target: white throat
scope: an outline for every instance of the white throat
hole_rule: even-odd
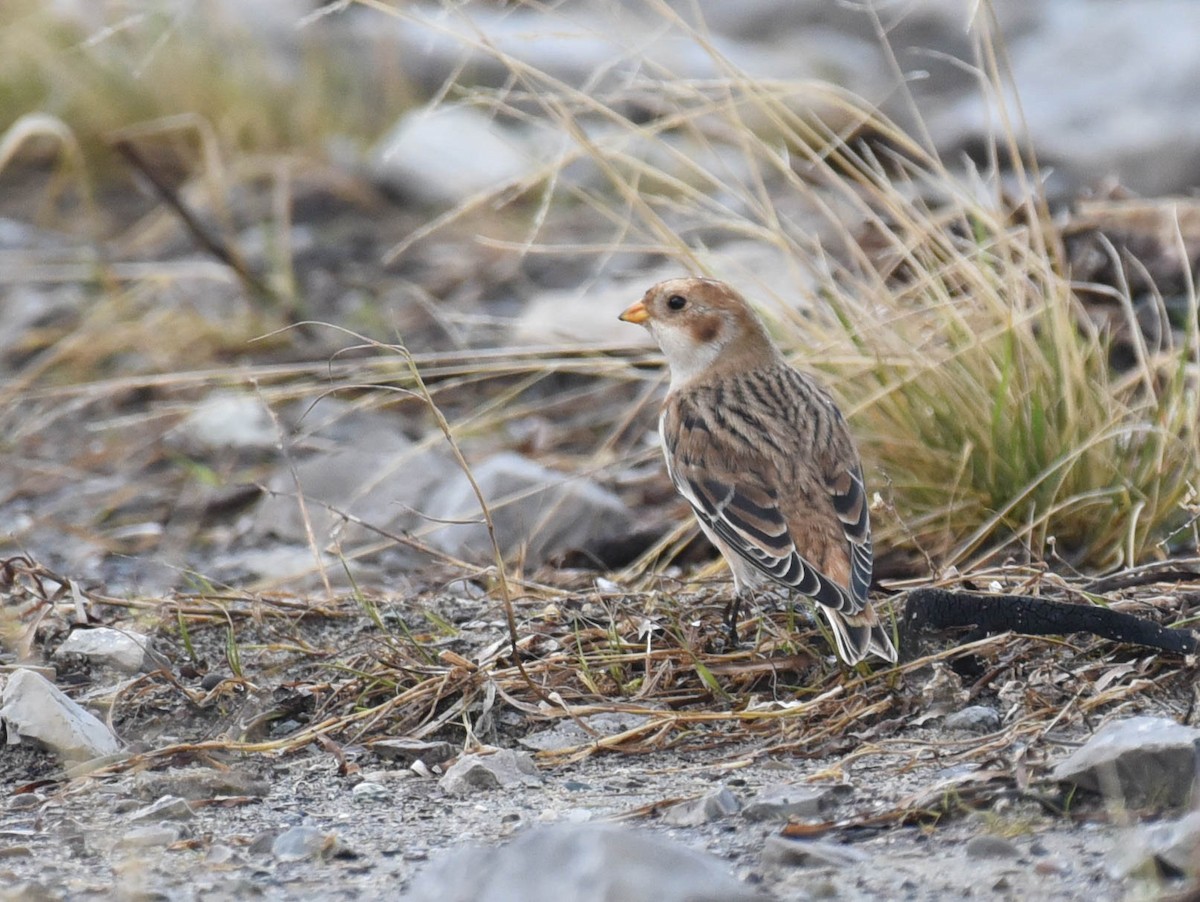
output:
[[[676,390],[701,375],[705,374],[713,365],[723,349],[723,343],[716,341],[698,344],[683,330],[670,328],[660,330],[651,325],[653,335],[663,352],[668,362],[671,376],[669,390]]]

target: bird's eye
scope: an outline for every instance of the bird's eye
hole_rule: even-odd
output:
[[[679,310],[685,307],[687,303],[687,299],[681,295],[672,295],[667,302],[669,308],[673,310]]]

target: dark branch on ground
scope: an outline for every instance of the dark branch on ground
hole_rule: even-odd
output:
[[[1152,621],[1097,605],[1072,603],[1051,599],[1012,595],[959,592],[933,588],[918,588],[908,594],[901,626],[901,645],[905,659],[919,658],[927,633],[958,627],[972,627],[966,641],[1008,631],[1029,635],[1065,635],[1082,632],[1119,642],[1128,643],[1185,655],[1196,654],[1200,647],[1200,635],[1195,630],[1164,627]]]

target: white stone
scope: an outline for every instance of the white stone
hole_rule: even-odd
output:
[[[443,105],[414,110],[404,115],[390,133],[383,138],[372,153],[371,168],[375,178],[405,195],[425,203],[453,205],[484,191],[495,188],[530,174],[536,167],[534,144],[522,129],[502,124],[475,108],[463,105]]]
[[[84,761],[119,752],[121,747],[117,738],[104,723],[64,694],[48,680],[33,671],[23,669],[15,672],[8,679],[0,696],[0,716],[7,725],[10,743],[16,738],[34,740],[46,746],[67,761]]]
[[[254,394],[220,391],[211,394],[194,409],[168,435],[168,440],[187,449],[198,451],[226,448],[267,449],[275,447],[279,437],[263,400]]]
[[[67,655],[80,655],[97,664],[109,666],[127,673],[138,673],[143,667],[150,642],[148,636],[129,630],[122,630],[105,627],[97,627],[90,629],[76,628],[55,651],[53,657],[57,659]]]

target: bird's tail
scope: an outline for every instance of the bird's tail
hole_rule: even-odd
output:
[[[820,609],[827,617],[834,637],[838,655],[848,664],[853,665],[872,653],[894,664],[899,657],[886,624],[882,623],[870,605],[856,614],[846,614],[821,604]]]

